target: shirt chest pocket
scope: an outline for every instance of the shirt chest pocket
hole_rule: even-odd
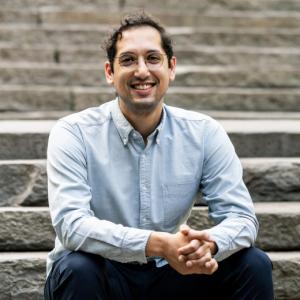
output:
[[[163,185],[163,196],[164,218],[164,226],[166,231],[172,231],[176,227],[184,222],[189,214],[192,207],[194,198],[198,190],[199,184],[195,178],[191,180],[183,181],[179,181],[175,183],[167,183]]]

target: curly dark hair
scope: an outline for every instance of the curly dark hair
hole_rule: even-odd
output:
[[[122,32],[134,27],[150,26],[156,29],[159,33],[161,37],[161,43],[164,50],[168,58],[168,62],[170,67],[170,61],[173,55],[172,41],[170,37],[166,32],[163,26],[156,20],[151,16],[144,12],[140,13],[131,14],[126,16],[122,19],[119,27],[113,30],[112,34],[108,38],[103,46],[107,54],[107,58],[110,62],[112,73],[113,71],[113,65],[117,50],[116,47],[117,41],[122,38]]]

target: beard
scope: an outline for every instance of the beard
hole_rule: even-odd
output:
[[[135,114],[140,115],[147,115],[152,113],[163,101],[163,97],[160,99],[154,99],[153,96],[148,98],[147,97],[134,100],[134,99],[127,97],[121,97],[117,92],[116,94],[118,98],[120,102],[120,100],[121,100],[127,108],[127,109]]]

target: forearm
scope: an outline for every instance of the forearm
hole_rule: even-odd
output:
[[[125,262],[138,261],[142,263],[146,263],[145,247],[151,231],[127,227],[107,221],[101,220],[82,211],[78,212],[75,211],[64,216],[65,217],[60,222],[54,225],[55,230],[60,241],[64,248],[69,250],[76,251],[80,250],[86,252],[93,253],[116,261]]]

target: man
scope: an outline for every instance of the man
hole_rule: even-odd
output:
[[[48,153],[49,203],[53,225],[57,235],[54,250],[49,254],[47,267],[48,275],[45,290],[45,299],[154,299],[189,299],[193,294],[198,299],[273,299],[271,262],[263,252],[253,247],[258,227],[251,199],[242,179],[242,169],[229,138],[217,122],[204,115],[163,105],[164,97],[171,81],[175,79],[176,60],[170,40],[161,26],[146,14],[128,16],[109,39],[106,46],[108,60],[105,64],[105,72],[108,83],[113,85],[116,91],[117,99],[95,108],[91,108],[59,120],[50,133]],[[203,199],[208,205],[210,217],[215,221],[216,226],[199,231],[184,225],[192,208],[195,195],[201,187]]]

